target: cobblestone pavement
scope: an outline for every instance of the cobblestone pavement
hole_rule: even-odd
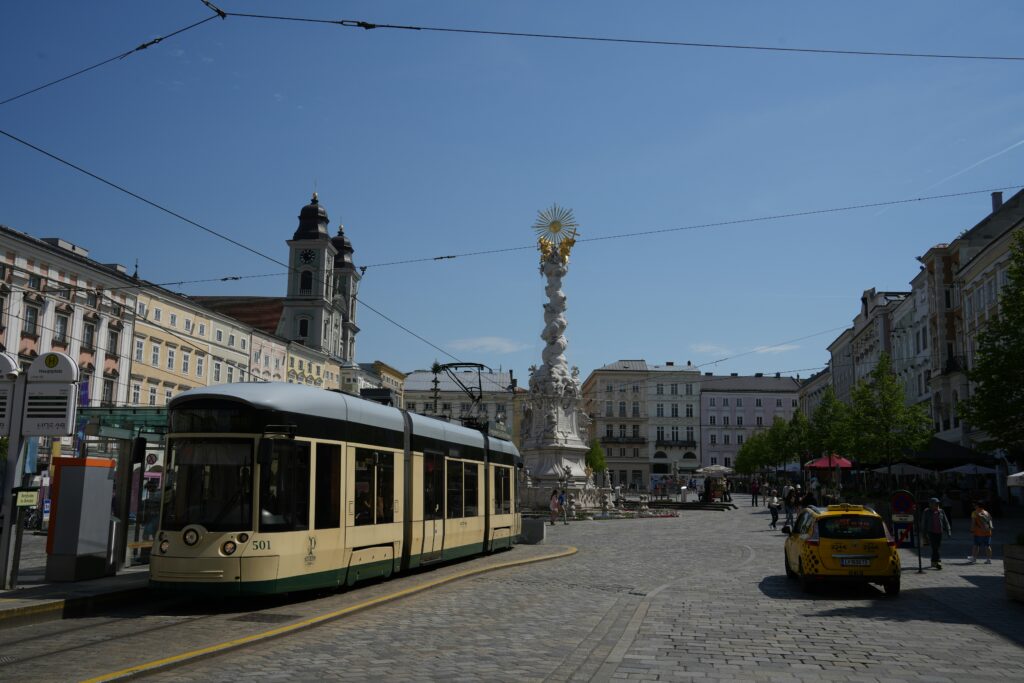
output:
[[[901,681],[1024,680],[1024,606],[1005,599],[1001,563],[966,565],[966,527],[960,519],[946,548],[945,570],[916,573],[917,555],[904,550],[903,593],[891,600],[875,587],[829,588],[808,596],[783,574],[781,534],[767,528],[768,514],[737,495],[738,510],[727,512],[688,511],[678,518],[575,523],[548,527],[550,544],[576,545],[581,551],[572,557],[494,572],[450,584],[310,629],[158,673],[153,678],[170,681],[301,680],[514,680]],[[78,650],[79,671],[95,671],[97,656],[109,671],[140,661],[140,647],[152,659],[189,649],[210,638],[208,621],[165,629],[163,637],[126,641],[121,648],[84,646]],[[39,656],[33,676],[18,676],[10,680],[64,680],[69,670]],[[241,621],[216,622],[221,640],[238,636],[248,625]],[[338,599],[334,597],[274,609],[295,614]],[[997,523],[997,544],[1014,526]],[[197,616],[167,613],[163,620],[188,620]],[[105,626],[131,630],[126,618]]]

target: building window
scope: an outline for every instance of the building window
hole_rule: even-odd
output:
[[[777,398],[776,401],[776,407],[782,407],[782,400],[781,398]]]
[[[36,336],[39,314],[39,308],[32,306],[26,306],[23,322],[23,334]]]
[[[635,393],[639,393],[639,385],[635,384],[633,384],[632,387],[632,392]]]
[[[710,415],[708,419],[709,419],[709,425],[713,425],[712,426],[716,425],[716,416],[714,415]]]
[[[639,402],[633,402],[631,408],[631,413],[632,417],[640,417],[640,409]]]
[[[167,350],[167,366],[166,366],[168,370],[175,370],[175,355],[176,357],[175,349],[169,347]]]
[[[618,409],[618,413],[620,417],[626,417],[626,403],[623,401],[619,402]]]
[[[710,397],[709,400],[709,406],[714,407],[716,406],[716,398],[714,397]]]
[[[221,343],[223,340],[223,331],[219,329],[218,328],[215,332],[215,338],[216,342]]]
[[[203,337],[205,337],[206,333],[206,327],[204,323],[200,323],[198,326],[198,336]]]
[[[298,337],[304,338],[308,336],[309,323],[309,319],[300,319],[298,322]]]
[[[27,284],[28,288],[35,290],[41,290],[41,279],[39,275],[33,274],[29,274]]]
[[[632,425],[632,437],[635,438],[639,438],[640,436],[639,429],[640,429],[639,425]]]
[[[191,320],[189,319],[185,319],[184,322],[184,327],[185,331],[191,333],[193,328],[193,324]]]
[[[119,355],[119,333],[115,330],[108,330],[107,353],[113,355]]]
[[[299,295],[308,295],[312,294],[313,282],[313,275],[311,271],[304,271],[300,274],[299,291]]]
[[[132,405],[139,405],[141,400],[141,386],[136,383],[132,385]]]
[[[626,425],[621,425],[620,423],[618,431],[620,439],[621,438],[625,438],[626,436]]]
[[[722,407],[729,407],[730,403],[729,402],[729,398],[727,397],[723,397],[722,400]]]
[[[162,312],[160,308],[154,308],[153,315],[153,320],[159,322],[160,320],[161,322]]]
[[[760,427],[763,426],[763,417],[761,416],[757,416],[756,419],[756,426]]]
[[[619,451],[619,457],[621,458],[625,458],[626,456],[626,449],[624,448],[620,448]]]
[[[729,424],[729,417],[728,415],[724,415],[722,421],[722,425],[727,427]]]
[[[176,327],[177,325],[177,314],[175,313],[170,313],[169,316],[169,323],[171,327]]]
[[[218,361],[214,361],[213,366],[213,382],[221,382],[221,372],[222,364]]]
[[[605,417],[612,417],[614,412],[613,409],[613,401],[605,401]]]
[[[792,399],[791,403],[791,407],[796,408],[798,404],[798,400],[796,399]]]
[[[157,387],[149,387],[149,406],[156,406],[157,396]]]
[[[687,418],[691,418],[694,416],[693,405],[694,404],[687,404],[686,406],[685,415]]]
[[[679,405],[676,403],[672,403],[670,407],[671,407],[671,417],[679,417]]]
[[[639,448],[635,447],[633,449],[633,456],[634,458],[638,458],[640,454],[639,452]]]
[[[86,295],[86,305],[92,308],[97,308],[98,304],[98,293],[89,291]]]
[[[247,346],[247,340],[243,337],[240,341],[241,348],[242,350],[246,350]]]
[[[710,437],[710,444],[712,445],[716,445],[717,443],[717,437],[715,434],[711,434]]]
[[[656,394],[659,395],[663,395],[664,393],[664,388],[663,384],[657,384],[656,387]]]
[[[182,373],[185,374],[189,373],[190,369],[191,352],[183,349],[182,356]]]
[[[155,343],[151,345],[151,365],[155,366],[159,366],[160,356],[160,345]]]
[[[613,385],[611,384],[607,384],[606,387],[606,392],[608,393],[612,393],[613,391]]]
[[[742,446],[744,442],[744,435],[742,434],[737,434],[736,437],[736,444]]]
[[[234,379],[234,368],[229,365],[226,370],[227,383],[233,383]]]
[[[664,426],[658,426],[656,429],[656,440],[660,442],[664,441]]]
[[[731,458],[729,457],[725,457],[724,460],[724,466],[729,467],[731,466]]]
[[[725,445],[729,445],[730,443],[730,435],[728,434],[724,434],[723,437],[723,444]]]
[[[670,387],[670,394],[673,395],[678,395],[678,384],[671,384]]]
[[[660,403],[659,403],[657,404],[656,405],[656,416],[659,417],[664,417],[664,404]]]
[[[230,347],[234,347],[235,345],[235,341],[236,339],[234,334],[229,334],[228,341],[228,346]]]
[[[710,459],[712,465],[717,465],[717,457],[712,456]]]
[[[685,395],[689,396],[694,394],[693,393],[693,386],[691,383],[687,383],[686,385],[685,383]]]
[[[743,417],[744,416],[740,415],[736,417],[736,424],[739,428],[743,426]]]
[[[202,377],[204,372],[204,356],[201,355],[197,355],[196,362],[196,377]]]
[[[91,349],[95,349],[95,337],[96,329],[94,324],[90,323],[86,323],[83,328],[83,335],[82,342],[84,348]]]
[[[166,389],[165,392],[165,404],[168,404],[171,400],[173,396],[173,394],[171,389]]]
[[[67,343],[69,317],[65,315],[57,315],[55,321],[54,338],[54,342],[59,343]]]
[[[738,408],[743,406],[743,399],[741,398],[736,398],[735,402],[735,406]]]
[[[677,426],[672,426],[671,429],[671,440],[674,441],[678,441],[679,439],[679,431]]]
[[[138,302],[137,307],[137,312],[140,317],[145,318],[147,314],[147,308],[146,304],[142,302]]]
[[[142,362],[144,355],[144,341],[141,339],[135,339],[135,361]]]
[[[607,423],[606,428],[606,437],[611,438],[615,437],[614,436],[614,429],[613,425]]]
[[[686,440],[691,443],[694,439],[694,429],[691,425],[686,428]]]
[[[755,407],[762,407],[762,399],[760,398],[756,398],[755,401]]]

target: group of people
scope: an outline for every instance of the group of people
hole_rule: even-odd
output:
[[[569,524],[568,520],[570,516],[575,517],[575,501],[572,497],[568,495],[566,490],[553,489],[549,503],[550,517],[550,524],[555,525],[557,520],[561,518],[564,524]]]
[[[929,502],[929,506],[921,515],[921,529],[923,544],[931,546],[931,567],[941,571],[941,544],[944,536],[952,537],[951,524],[946,512],[940,505],[940,498],[932,497]],[[983,551],[986,555],[985,564],[991,564],[992,553],[991,540],[994,528],[992,517],[982,501],[976,501],[971,516],[971,534],[973,538],[972,550],[967,559],[969,564],[974,564]]]
[[[777,528],[780,513],[784,510],[785,515],[784,525],[792,525],[800,510],[805,507],[817,505],[818,501],[813,486],[804,491],[802,484],[793,484],[788,482],[782,487],[781,497],[779,490],[755,479],[750,486],[752,506],[765,505],[772,516],[769,525],[773,529]]]

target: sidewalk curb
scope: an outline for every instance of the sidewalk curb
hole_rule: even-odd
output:
[[[137,600],[152,594],[148,586],[135,586],[128,588],[110,591],[101,594],[52,599],[33,604],[4,608],[0,605],[0,630],[31,624],[59,620],[64,618],[86,616],[99,607],[106,607]]]

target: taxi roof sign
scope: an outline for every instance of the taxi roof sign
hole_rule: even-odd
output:
[[[79,368],[77,363],[67,354],[60,352],[48,352],[37,357],[30,365],[28,371],[28,382],[76,383],[79,379]]]

